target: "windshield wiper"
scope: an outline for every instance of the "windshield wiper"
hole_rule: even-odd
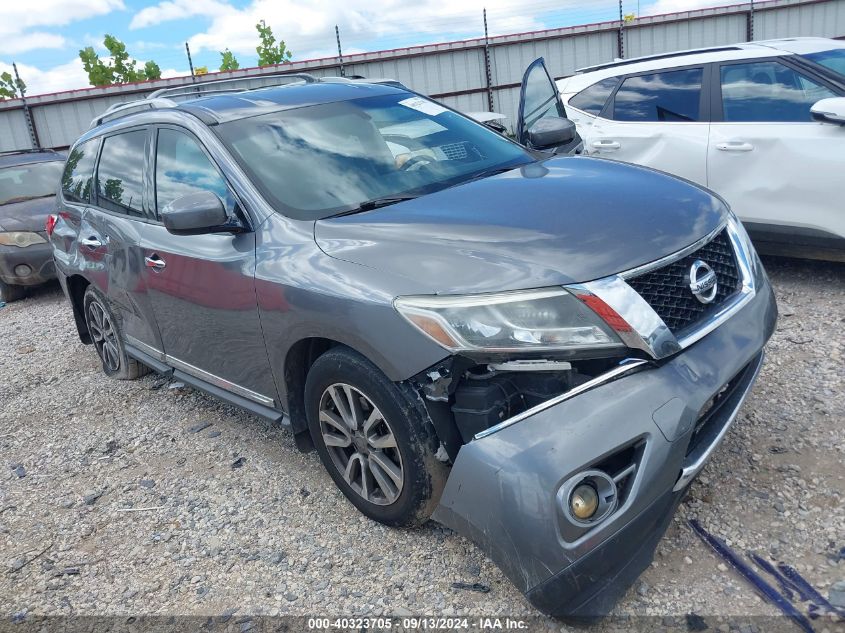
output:
[[[46,193],[48,194],[43,194],[26,196],[22,196],[11,198],[7,200],[0,202],[0,205],[4,205],[9,204],[18,203],[31,200],[54,196],[56,193]]]
[[[329,217],[340,217],[344,216],[372,210],[416,198],[420,195],[397,195],[395,196],[387,196],[366,201],[361,203],[356,207],[352,209],[340,212]]]
[[[522,165],[511,165],[509,166],[500,166],[481,171],[474,174],[465,182],[473,181],[489,177],[516,169]]]

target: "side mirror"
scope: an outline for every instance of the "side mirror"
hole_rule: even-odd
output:
[[[534,123],[528,131],[528,139],[532,148],[539,149],[548,149],[568,144],[572,142],[576,137],[576,126],[571,120],[560,117],[552,116],[540,119]]]
[[[811,109],[811,114],[814,120],[825,123],[829,123],[839,125],[845,125],[845,97],[837,97],[823,99],[814,104]]]
[[[201,191],[179,197],[164,207],[161,212],[161,218],[166,229],[172,233],[185,235],[209,233],[221,230],[231,230],[230,222],[221,199],[215,194],[209,191]]]

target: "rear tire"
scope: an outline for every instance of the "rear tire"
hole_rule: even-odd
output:
[[[8,303],[20,300],[26,296],[26,288],[23,286],[8,284],[0,279],[0,301]]]
[[[345,347],[335,347],[319,357],[312,366],[307,376],[305,390],[305,404],[309,429],[320,458],[333,480],[347,498],[367,517],[389,526],[420,526],[429,518],[440,498],[447,476],[447,467],[434,457],[440,444],[423,405],[409,386],[392,382],[374,365],[361,355]]]
[[[92,342],[101,360],[104,372],[107,376],[120,380],[134,380],[148,373],[150,369],[136,360],[131,358],[126,354],[119,323],[110,308],[107,299],[91,285],[85,291],[83,304],[85,319]]]

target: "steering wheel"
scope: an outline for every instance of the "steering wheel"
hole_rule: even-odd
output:
[[[426,165],[435,162],[432,158],[424,156],[414,156],[409,159],[401,166],[400,171],[414,171]]]

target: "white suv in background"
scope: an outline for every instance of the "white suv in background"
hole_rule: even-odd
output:
[[[845,175],[845,42],[820,38],[797,38],[741,44],[620,61],[587,68],[557,82],[568,117],[575,122],[587,154],[635,163],[672,173],[709,187],[727,200],[761,248],[781,253],[845,261],[845,209],[842,198]]]

